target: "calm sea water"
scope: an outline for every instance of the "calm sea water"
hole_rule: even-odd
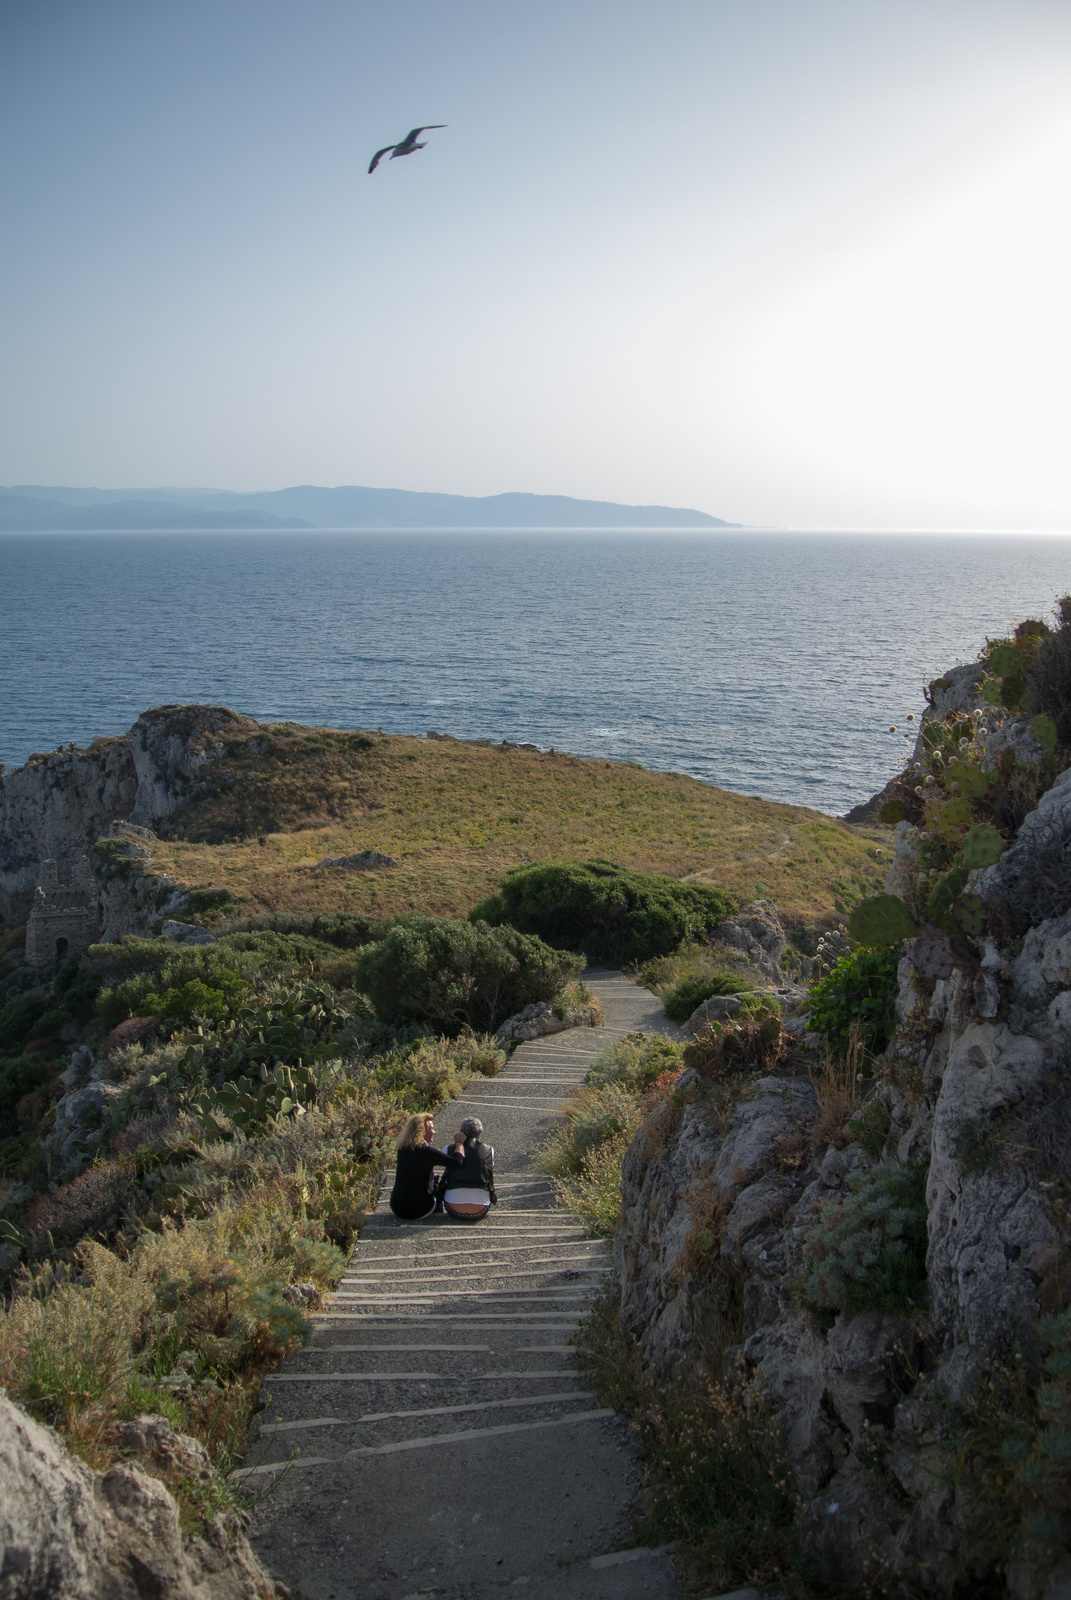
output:
[[[1048,615],[1055,598],[1071,589],[1071,537],[673,533],[391,533],[360,532],[7,535],[0,537],[0,760],[14,767],[32,752],[125,730],[147,706],[193,700],[223,704],[258,718],[422,734],[431,728],[462,736],[522,741],[683,772],[736,791],[842,812],[880,787],[901,762],[905,742],[887,728],[922,710],[921,685],[1026,615]]]

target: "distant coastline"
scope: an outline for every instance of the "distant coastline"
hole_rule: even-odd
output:
[[[332,488],[308,486],[252,493],[170,488],[123,490],[17,485],[0,489],[0,532],[325,529],[533,529],[653,528],[672,529],[737,528],[741,526],[692,509],[657,506],[635,506],[550,495],[511,493],[480,497],[351,486]]]

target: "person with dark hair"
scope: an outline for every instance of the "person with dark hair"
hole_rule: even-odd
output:
[[[436,1199],[434,1167],[462,1168],[463,1162],[463,1138],[459,1135],[455,1150],[438,1150],[433,1143],[435,1131],[432,1113],[417,1113],[409,1118],[396,1141],[397,1155],[395,1179],[390,1198],[390,1208],[401,1220],[414,1221],[430,1215],[441,1208]]]
[[[494,1148],[482,1142],[483,1124],[476,1118],[464,1118],[454,1141],[454,1152],[462,1157],[461,1163],[450,1168],[440,1181],[444,1207],[449,1215],[459,1220],[474,1221],[484,1217],[497,1199],[494,1184]]]

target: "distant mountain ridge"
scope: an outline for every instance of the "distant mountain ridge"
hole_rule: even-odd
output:
[[[328,528],[630,528],[728,528],[740,526],[695,510],[657,506],[634,506],[551,495],[512,493],[481,497],[353,486],[330,488],[309,485],[251,493],[169,488],[122,490],[18,485],[0,489],[0,531]]]

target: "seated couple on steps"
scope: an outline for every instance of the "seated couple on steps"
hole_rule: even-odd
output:
[[[482,1142],[483,1126],[477,1118],[465,1118],[454,1137],[452,1148],[441,1150],[434,1146],[434,1122],[431,1113],[419,1113],[410,1117],[397,1140],[397,1160],[394,1184],[390,1198],[391,1209],[401,1220],[414,1221],[442,1211],[459,1220],[474,1221],[484,1217],[497,1199],[494,1184],[494,1149]],[[435,1167],[446,1167],[445,1173],[436,1179]]]

